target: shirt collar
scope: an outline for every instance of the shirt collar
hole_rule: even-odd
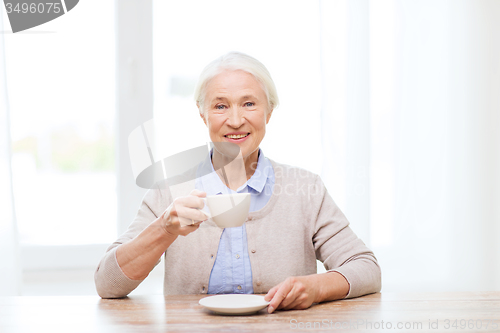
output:
[[[203,189],[208,195],[226,194],[229,190],[218,176],[213,167],[211,160],[212,151],[203,163],[198,171],[198,174],[204,174],[205,176],[200,177]],[[270,168],[272,166],[269,160],[264,156],[263,151],[259,148],[259,155],[256,169],[251,178],[235,192],[247,192],[245,190],[247,186],[260,193],[263,190],[269,176]],[[206,171],[210,170],[210,172]]]
[[[250,179],[249,179],[245,185],[247,185],[259,193],[263,190],[269,176],[270,169],[272,166],[270,162],[264,155],[262,150],[260,148],[257,167],[254,173]]]

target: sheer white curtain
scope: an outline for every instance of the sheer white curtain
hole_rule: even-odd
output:
[[[367,241],[378,257],[383,273],[383,291],[432,291],[499,290],[500,284],[500,134],[500,2],[492,0],[427,1],[415,0],[339,1],[322,1],[322,13],[323,135],[325,161],[323,175],[331,192],[343,201],[339,203],[357,233]]]
[[[499,229],[499,214],[498,207],[500,186],[498,177],[500,145],[498,130],[500,123],[500,71],[500,4],[496,1],[391,1],[374,3],[371,17],[372,31],[372,95],[372,229],[379,231],[372,238],[380,254],[381,263],[385,268],[388,289],[443,290],[489,290],[498,289],[500,258],[498,243]],[[392,13],[392,18],[381,19],[388,12]]]
[[[5,71],[4,46],[3,33],[0,33],[0,185],[0,290],[0,296],[20,295],[21,279],[21,273],[19,261],[18,241],[15,217],[12,186],[11,153],[11,145],[9,123],[9,114],[7,94],[7,87]],[[0,11],[0,27],[3,27],[3,5]]]
[[[322,86],[321,119],[321,140],[323,157],[322,178],[337,203],[350,220],[351,226],[358,236],[368,244],[370,243],[370,193],[369,189],[370,143],[369,67],[370,63],[369,44],[369,0],[348,0],[320,1],[320,37]]]

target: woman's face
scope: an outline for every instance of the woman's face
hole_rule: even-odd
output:
[[[259,82],[250,74],[240,70],[235,71],[224,71],[212,79],[207,86],[204,103],[204,109],[205,113],[202,117],[209,130],[209,134],[212,142],[230,142],[238,145],[245,159],[254,153],[257,157],[257,150],[265,134],[265,129],[271,115],[268,104],[266,95]]]

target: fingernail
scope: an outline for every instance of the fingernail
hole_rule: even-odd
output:
[[[274,307],[270,306],[268,308],[268,312],[271,313],[274,311]]]

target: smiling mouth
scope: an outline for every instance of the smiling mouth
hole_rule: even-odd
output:
[[[231,135],[225,135],[224,137],[232,139],[239,139],[247,137],[250,133],[245,133],[247,134]]]

